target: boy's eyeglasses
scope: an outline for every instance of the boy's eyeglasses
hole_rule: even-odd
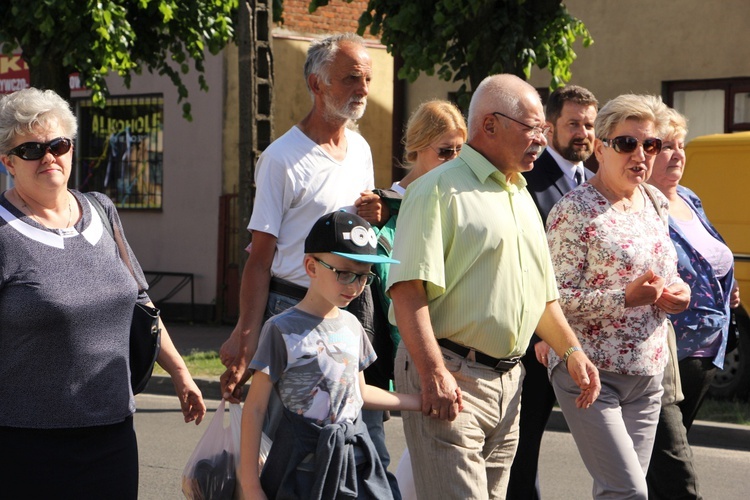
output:
[[[637,138],[630,136],[618,136],[612,139],[602,139],[602,143],[606,146],[611,148],[618,153],[627,154],[633,153],[640,143]],[[646,138],[642,144],[645,155],[652,156],[659,154],[662,148],[662,140],[658,138]]]
[[[10,150],[7,155],[15,155],[24,160],[29,161],[37,160],[46,155],[47,151],[51,152],[53,156],[58,157],[67,153],[72,148],[72,140],[64,137],[59,137],[45,143],[39,142],[26,142]]]
[[[373,282],[375,275],[374,273],[359,274],[349,271],[340,271],[321,260],[317,258],[315,260],[326,268],[336,273],[336,279],[338,283],[347,285],[353,283],[358,280],[360,286],[369,285]]]
[[[454,148],[432,148],[437,154],[437,158],[441,161],[446,161],[458,156],[462,148],[460,145]]]

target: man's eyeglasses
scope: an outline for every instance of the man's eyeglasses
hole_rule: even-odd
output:
[[[53,156],[58,157],[67,153],[72,148],[72,140],[64,137],[59,137],[45,143],[37,142],[26,142],[8,151],[7,155],[15,155],[24,160],[31,161],[39,159],[46,155],[47,151],[51,152]]]
[[[349,271],[340,271],[321,260],[317,258],[314,259],[326,268],[336,273],[336,279],[338,283],[346,285],[351,284],[358,280],[360,286],[369,285],[373,282],[375,275],[374,273],[359,274]]]
[[[437,158],[441,161],[445,161],[449,160],[453,158],[459,154],[462,148],[463,147],[459,145],[454,148],[432,148],[437,154]]]
[[[612,139],[602,139],[602,143],[606,146],[611,148],[618,153],[629,154],[634,152],[640,143],[637,138],[630,136],[618,136]],[[651,156],[659,154],[662,148],[662,140],[658,138],[647,138],[642,143],[643,149],[645,154]]]
[[[544,136],[549,132],[551,126],[535,126],[529,125],[511,117],[500,112],[493,112],[492,115],[499,115],[516,123],[521,125],[529,130],[531,134],[531,136],[536,138]]]

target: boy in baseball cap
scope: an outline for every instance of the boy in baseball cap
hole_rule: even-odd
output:
[[[314,225],[305,241],[304,269],[310,278],[310,285],[304,298],[295,306],[270,319],[263,327],[255,356],[249,365],[255,372],[243,410],[241,449],[241,481],[244,494],[253,499],[262,492],[268,497],[335,498],[339,491],[350,490],[359,498],[393,498],[383,467],[359,413],[364,405],[371,409],[421,411],[421,395],[391,393],[365,383],[362,371],[375,360],[376,355],[359,321],[351,314],[343,309],[374,280],[371,263],[399,263],[394,260],[377,254],[375,233],[369,224],[359,216],[344,212],[334,212],[321,217]],[[284,417],[279,424],[270,453],[259,478],[258,459],[262,427],[271,390],[279,394],[284,407]]]

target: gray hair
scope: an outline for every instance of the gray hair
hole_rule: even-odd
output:
[[[655,134],[662,136],[665,119],[666,106],[657,96],[629,94],[623,94],[607,102],[600,110],[595,121],[595,127],[596,137],[600,139],[607,139],[617,125],[627,120],[635,120],[641,122],[651,122],[654,126]]]
[[[494,112],[500,112],[513,116],[518,115],[522,109],[520,104],[526,90],[530,90],[536,93],[534,87],[515,75],[509,74],[498,74],[487,77],[478,85],[471,98],[468,115],[468,136],[469,142],[481,130],[483,117]]]
[[[343,33],[334,35],[318,40],[313,41],[309,47],[307,53],[307,57],[303,67],[305,81],[309,91],[311,91],[308,81],[309,76],[313,74],[326,84],[330,84],[329,68],[342,42],[347,42],[359,45],[364,46],[365,42],[363,38],[353,33]]]
[[[52,90],[42,90],[31,87],[14,92],[0,99],[0,152],[5,153],[12,148],[14,140],[18,136],[36,132],[40,129],[45,130],[58,125],[65,137],[75,139],[78,129],[77,120],[71,109],[69,103]]]

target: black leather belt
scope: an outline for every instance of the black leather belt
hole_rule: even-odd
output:
[[[467,358],[471,352],[474,352],[474,360],[479,363],[490,367],[495,371],[501,373],[506,373],[516,366],[520,361],[522,357],[504,358],[495,358],[474,349],[466,347],[446,339],[438,339],[438,344],[443,347],[457,354],[462,357]]]
[[[276,278],[272,278],[270,282],[269,291],[287,296],[295,299],[302,300],[307,292],[306,288],[300,286],[290,282]]]

